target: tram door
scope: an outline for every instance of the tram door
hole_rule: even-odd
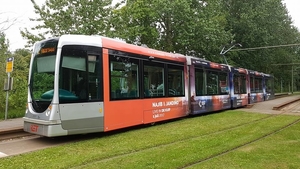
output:
[[[59,86],[65,90],[71,92],[75,97],[66,97],[66,99],[62,99],[60,96],[60,114],[62,123],[62,127],[66,130],[69,130],[70,134],[76,134],[76,132],[80,132],[84,131],[91,132],[91,130],[98,131],[103,131],[103,98],[102,57],[101,53],[94,51],[90,52],[86,50],[81,50],[77,48],[68,48],[62,51],[62,60],[60,78],[60,82]]]

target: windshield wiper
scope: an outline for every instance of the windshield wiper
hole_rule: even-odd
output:
[[[33,91],[31,87],[31,83],[30,82],[28,86],[29,88],[31,99],[31,101],[34,107],[39,110],[40,108],[38,104],[33,97]]]

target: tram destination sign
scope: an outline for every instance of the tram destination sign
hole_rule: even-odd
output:
[[[8,59],[7,57],[6,66],[6,73],[9,73],[13,71],[13,64],[14,58],[13,57],[9,57]]]

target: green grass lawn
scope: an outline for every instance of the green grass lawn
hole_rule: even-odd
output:
[[[107,169],[112,168],[160,168],[227,168],[260,168],[264,169],[269,168],[300,168],[300,124],[297,124],[245,146],[242,145],[256,139],[280,128],[300,118],[300,116],[294,116],[282,115],[269,118],[267,114],[249,113],[236,110],[214,114],[187,118],[143,128],[130,130],[115,134],[111,134],[92,139],[59,146],[38,151],[0,159],[0,168],[40,168],[103,168]],[[234,150],[211,159],[208,158],[230,150],[238,146],[242,146]],[[256,121],[263,118],[263,120]]]

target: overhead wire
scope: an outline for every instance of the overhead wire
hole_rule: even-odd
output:
[[[297,44],[291,44],[281,45],[269,46],[259,47],[247,48],[233,49],[230,51],[242,51],[251,50],[266,49],[274,48],[285,47],[300,46],[300,43],[295,43]]]

